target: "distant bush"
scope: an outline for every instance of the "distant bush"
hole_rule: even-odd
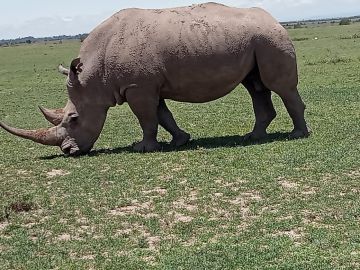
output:
[[[87,38],[88,34],[81,34],[80,37],[80,41],[81,43]]]
[[[317,59],[305,60],[305,65],[311,66],[318,65],[329,64],[333,64],[346,63],[353,62],[354,60],[350,58],[341,56],[332,56],[334,57],[329,57]]]
[[[345,39],[343,40],[348,39],[359,39],[360,38],[360,34],[354,34],[350,36],[341,36],[340,39]]]
[[[300,23],[296,23],[298,24],[294,24],[293,27],[295,29],[299,29],[303,27]]]
[[[309,38],[307,37],[297,37],[299,38],[294,38],[291,40],[296,41],[302,41],[309,40]]]
[[[342,19],[339,23],[339,25],[350,25],[351,24],[351,20],[349,19]]]

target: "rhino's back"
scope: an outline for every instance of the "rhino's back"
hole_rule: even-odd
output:
[[[165,80],[168,84],[163,89],[163,97],[180,100],[200,102],[219,97],[231,90],[244,78],[254,64],[254,37],[270,38],[269,33],[277,29],[279,25],[269,14],[258,8],[246,9],[232,8],[219,4],[209,3],[189,7],[155,10],[129,9],[120,11],[96,28],[85,41],[79,55],[88,62],[85,66],[100,68],[98,74],[102,72],[105,79],[110,82],[128,80],[137,82],[149,79],[153,75],[160,84]],[[193,100],[205,90],[215,93],[208,95],[205,100]],[[193,93],[193,97],[181,98],[183,90]],[[224,92],[218,92],[221,87]]]

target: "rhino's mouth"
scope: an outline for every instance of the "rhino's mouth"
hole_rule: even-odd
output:
[[[74,138],[68,137],[66,137],[62,143],[60,147],[62,151],[65,155],[66,156],[76,156],[81,154],[82,153]]]
[[[78,155],[88,154],[91,150],[93,146],[93,144],[89,145],[85,144],[86,145],[81,145],[79,146],[75,139],[69,136],[65,138],[60,147],[65,156],[80,156]]]

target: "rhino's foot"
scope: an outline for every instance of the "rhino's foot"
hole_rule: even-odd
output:
[[[155,141],[153,142],[141,141],[141,142],[134,144],[133,149],[137,152],[143,152],[141,153],[148,152],[153,152],[161,150],[161,147],[159,143]]]
[[[177,147],[184,145],[188,142],[189,142],[190,138],[190,134],[187,133],[183,131],[183,132],[180,133],[174,136],[170,144]]]
[[[290,139],[297,139],[309,137],[311,132],[310,129],[306,128],[308,129],[304,130],[295,129],[290,133],[289,138]]]
[[[256,141],[266,138],[268,134],[265,132],[254,132],[254,131],[244,135],[243,141],[245,142],[252,141]]]

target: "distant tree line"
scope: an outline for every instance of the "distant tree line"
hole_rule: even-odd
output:
[[[287,28],[293,28],[295,29],[300,28],[307,27],[307,25],[316,24],[324,24],[328,23],[335,24],[344,25],[348,25],[352,23],[353,22],[360,22],[360,14],[359,16],[355,16],[343,18],[333,18],[321,19],[309,20],[295,21],[281,22],[282,25]]]
[[[49,37],[36,38],[31,36],[21,38],[13,39],[4,39],[0,40],[0,46],[8,46],[20,44],[27,44],[43,42],[61,42],[64,40],[79,40],[82,42],[89,35],[87,34],[79,34],[77,35],[61,35],[57,36]]]

